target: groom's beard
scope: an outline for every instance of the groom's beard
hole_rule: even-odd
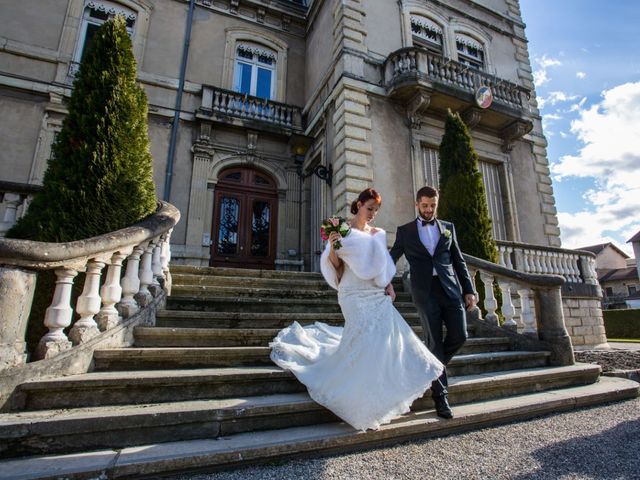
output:
[[[434,213],[429,217],[428,218],[423,214],[420,212],[419,211],[419,215],[421,219],[428,221],[430,221],[436,217],[436,212],[432,212]]]

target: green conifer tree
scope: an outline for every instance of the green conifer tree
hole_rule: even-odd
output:
[[[156,197],[148,135],[146,94],[136,83],[136,64],[124,18],[118,16],[113,20],[107,21],[97,31],[82,61],[68,104],[68,113],[52,148],[52,156],[43,180],[43,189],[33,200],[27,213],[8,233],[10,237],[53,242],[63,242],[86,238],[120,229],[130,225],[153,213],[156,207]]]
[[[454,223],[460,247],[464,253],[496,263],[497,255],[496,245],[492,235],[492,224],[489,215],[483,182],[478,167],[478,156],[474,148],[467,128],[460,116],[449,111],[445,125],[445,130],[439,150],[440,162],[439,168],[440,196],[438,207],[439,216]]]

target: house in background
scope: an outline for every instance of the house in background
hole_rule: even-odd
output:
[[[579,248],[596,254],[596,270],[603,294],[602,304],[604,309],[615,309],[640,308],[640,285],[637,259],[632,258],[612,243],[607,243]],[[633,238],[640,238],[640,232]]]

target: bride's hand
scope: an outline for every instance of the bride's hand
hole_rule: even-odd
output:
[[[392,285],[390,282],[385,288],[385,294],[390,296],[393,303],[394,300],[395,302],[396,294]]]
[[[328,241],[330,242],[332,250],[334,247],[335,242],[339,241],[343,238],[342,237],[338,232],[331,232],[329,235]]]

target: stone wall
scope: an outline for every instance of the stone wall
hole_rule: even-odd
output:
[[[597,348],[608,348],[607,340],[605,330],[600,298],[594,297],[575,297],[563,295],[563,311],[566,328],[571,338],[575,350],[583,350]]]

